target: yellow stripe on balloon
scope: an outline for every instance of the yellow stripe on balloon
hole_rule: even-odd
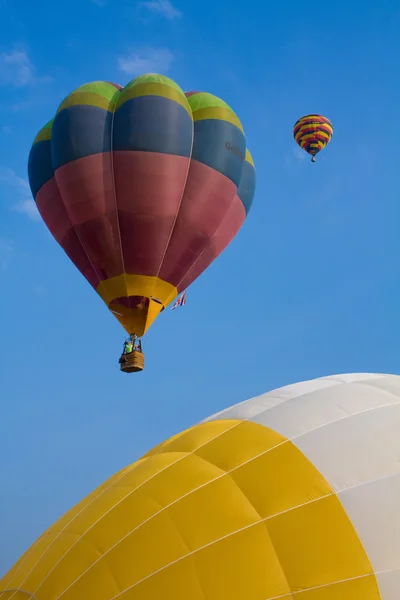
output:
[[[230,109],[225,108],[221,106],[211,106],[209,107],[201,108],[195,111],[193,114],[194,121],[204,120],[209,119],[214,119],[219,120],[226,121],[234,125],[239,128],[242,133],[244,133],[243,127],[239,119],[234,112]]]
[[[249,150],[246,148],[245,160],[254,167],[255,166],[254,163],[252,156]]]
[[[57,111],[57,115],[63,110],[70,107],[78,105],[83,105],[95,107],[100,108],[109,112],[113,112],[115,106],[115,102],[97,93],[82,91],[84,92],[76,92],[69,95],[60,105]]]
[[[117,108],[121,107],[126,102],[134,98],[146,96],[157,96],[172,100],[181,105],[188,113],[192,118],[192,112],[189,104],[183,92],[171,86],[164,83],[154,82],[144,82],[128,87],[121,91],[118,99]]]
[[[35,138],[33,144],[34,145],[39,142],[42,141],[47,141],[51,140],[52,132],[52,125],[55,119],[51,119],[39,132]]]
[[[321,136],[329,140],[331,136],[325,132],[321,131],[317,131],[319,132],[312,132],[305,134],[303,134],[295,137],[296,141],[299,139],[305,140],[314,138],[316,134],[316,133]]]

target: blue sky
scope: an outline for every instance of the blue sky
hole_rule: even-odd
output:
[[[305,5],[294,0],[277,3],[253,2],[210,0],[194,3],[164,0],[69,0],[68,9],[45,0],[0,0],[0,297],[1,316],[0,379],[0,576],[49,524],[118,469],[130,463],[159,441],[226,406],[288,383],[329,374],[355,371],[400,372],[399,210],[400,171],[398,166],[400,25],[399,3],[367,0],[362,3],[339,0]],[[146,369],[141,375],[120,375],[117,360],[125,333],[53,240],[36,213],[27,182],[27,158],[33,138],[68,93],[85,82],[101,79],[125,84],[137,75],[151,70],[171,76],[184,89],[207,90],[225,99],[241,117],[258,174],[255,202],[243,229],[225,252],[188,290],[188,305],[176,311],[165,311],[145,338]],[[314,111],[326,115],[334,125],[333,140],[314,165],[292,140],[292,127],[298,117]]]

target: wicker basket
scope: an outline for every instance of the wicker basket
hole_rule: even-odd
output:
[[[120,369],[122,372],[129,373],[142,371],[144,368],[144,354],[138,350],[134,350],[134,351],[128,354],[122,354],[120,361]]]

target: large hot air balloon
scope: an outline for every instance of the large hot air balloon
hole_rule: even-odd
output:
[[[241,227],[251,206],[255,189],[255,172],[252,157],[247,149],[242,124],[231,108],[219,98],[204,92],[184,93],[176,83],[163,75],[149,74],[136,78],[123,88],[115,84],[99,81],[78,87],[60,104],[55,117],[37,135],[30,153],[28,169],[30,186],[40,214],[53,236],[132,338],[133,343],[144,334],[162,310],[195,280],[226,247]]]
[[[0,581],[0,600],[211,600],[398,600],[400,585],[400,377],[391,375],[355,374],[323,378],[284,387],[236,405],[169,439],[118,473],[74,507],[42,535]]]
[[[311,161],[315,163],[315,157],[330,141],[333,134],[333,128],[331,122],[325,117],[321,115],[311,114],[301,118],[295,123],[293,133],[296,143],[303,149],[312,156]]]

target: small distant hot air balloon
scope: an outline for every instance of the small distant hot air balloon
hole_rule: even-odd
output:
[[[315,163],[315,157],[331,140],[333,133],[333,128],[331,122],[325,117],[321,115],[311,114],[302,117],[295,123],[293,133],[296,143],[304,150],[312,156],[311,161]]]
[[[28,166],[30,187],[40,213],[49,230],[71,260],[99,295],[129,335],[120,360],[121,370],[126,372],[141,371],[144,365],[140,339],[161,312],[203,272],[234,238],[247,216],[255,192],[255,171],[239,118],[224,101],[206,92],[184,92],[174,81],[161,75],[147,74],[134,79],[124,87],[103,81],[89,83],[74,90],[60,105],[55,116],[38,134],[31,149]]]

